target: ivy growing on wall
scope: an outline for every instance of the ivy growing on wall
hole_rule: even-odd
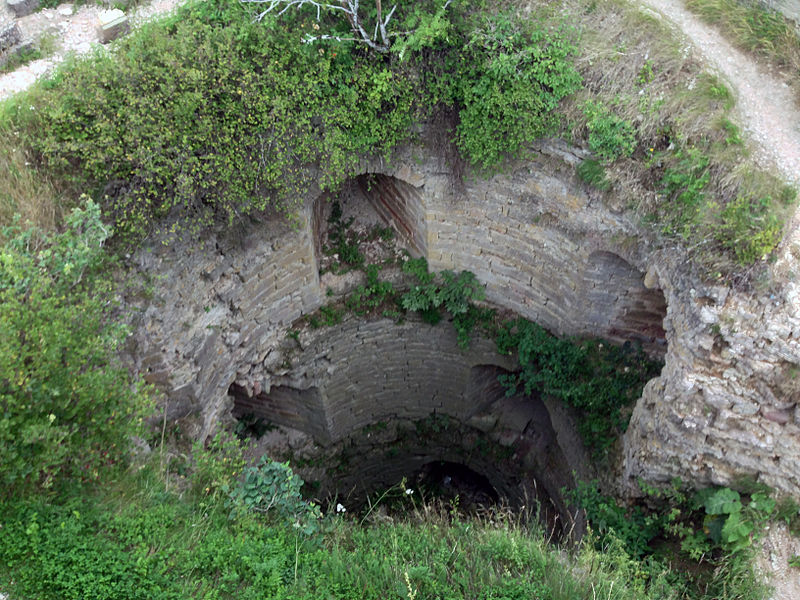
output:
[[[587,446],[599,457],[605,454],[620,434],[625,431],[630,416],[627,410],[641,395],[645,383],[660,372],[661,364],[648,358],[642,350],[628,343],[619,346],[596,339],[583,340],[575,338],[553,336],[538,324],[520,318],[501,325],[496,340],[500,353],[517,353],[520,368],[519,373],[503,376],[502,380],[511,395],[520,389],[527,394],[538,392],[558,399],[577,410],[579,415],[578,430]]]

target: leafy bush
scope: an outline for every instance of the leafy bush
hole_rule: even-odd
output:
[[[245,469],[243,479],[228,490],[232,506],[260,513],[272,513],[291,523],[307,536],[318,531],[318,521],[321,516],[320,508],[313,503],[304,500],[301,493],[303,482],[301,478],[293,472],[288,463],[280,463],[272,461],[263,455],[256,466]]]
[[[695,146],[683,149],[679,148],[665,157],[669,162],[660,181],[662,194],[668,199],[662,210],[664,219],[663,232],[689,239],[701,240],[708,245],[714,244],[730,254],[738,265],[749,265],[771,253],[782,238],[784,224],[783,209],[794,201],[792,194],[784,192],[785,197],[775,201],[771,196],[755,197],[745,190],[722,206],[709,195],[708,188],[711,179],[708,155]]]
[[[623,506],[614,498],[601,494],[595,482],[591,483],[579,481],[574,489],[567,492],[567,497],[571,503],[585,510],[587,518],[602,548],[607,538],[614,537],[622,542],[626,552],[632,557],[640,558],[653,551],[647,545],[664,529],[664,521],[658,513],[648,515],[642,508],[637,506],[629,507]]]
[[[210,441],[206,447],[198,441],[193,444],[192,453],[195,463],[195,470],[192,477],[192,481],[196,492],[202,495],[214,496],[230,486],[241,473],[245,465],[242,442],[236,435],[220,430]]]
[[[443,15],[425,25],[431,36],[405,43],[414,60],[377,56],[349,43],[314,47],[299,43],[298,36],[309,25],[288,13],[276,21],[271,15],[254,24],[240,4],[216,0],[189,5],[175,16],[143,27],[139,32],[120,41],[116,51],[68,61],[52,79],[11,106],[13,125],[36,157],[38,165],[62,181],[98,191],[122,235],[147,235],[160,220],[191,219],[195,226],[239,218],[271,208],[292,212],[316,184],[331,190],[357,172],[362,157],[377,154],[388,156],[394,147],[412,137],[415,123],[430,115],[441,101],[461,112],[456,142],[472,163],[485,167],[494,165],[507,153],[516,153],[521,146],[553,130],[558,101],[579,86],[579,77],[568,59],[574,48],[563,33],[540,30],[511,15],[469,17],[454,5],[452,28]],[[435,45],[436,52],[412,50]]]
[[[520,372],[501,377],[511,396],[521,386],[526,394],[537,392],[554,397],[577,409],[580,419],[578,430],[586,444],[599,456],[605,453],[620,433],[625,431],[629,417],[622,409],[634,403],[641,395],[644,384],[659,373],[661,364],[647,358],[642,351],[627,344],[621,347],[595,340],[580,341],[572,338],[557,338],[537,324],[520,318],[505,324],[501,327],[497,337],[498,350],[503,353],[517,352]]]
[[[666,168],[660,182],[661,191],[667,199],[665,210],[667,221],[663,228],[665,233],[682,235],[687,240],[699,224],[705,202],[706,188],[709,182],[709,157],[699,149],[690,147],[684,150],[680,149],[676,150],[674,155],[675,163]]]
[[[438,276],[429,272],[426,259],[424,257],[417,259],[409,259],[403,265],[403,271],[415,277],[418,283],[401,297],[401,304],[404,309],[418,311],[426,322],[434,324],[441,319],[440,308],[443,308],[453,316],[458,336],[458,343],[463,349],[469,345],[469,337],[473,327],[485,313],[476,310],[472,305],[472,301],[479,301],[485,299],[485,289],[478,281],[474,274],[468,271],[462,271],[457,274],[448,270],[441,271]]]
[[[720,213],[721,223],[717,228],[716,237],[722,246],[732,252],[739,263],[743,265],[751,264],[772,252],[782,238],[783,228],[783,220],[773,211],[773,202],[771,198],[751,198],[740,196],[728,203]]]
[[[108,301],[112,284],[100,274],[107,265],[102,246],[112,231],[101,222],[99,207],[88,200],[83,209],[76,209],[69,215],[64,233],[49,235],[35,229],[23,230],[17,225],[2,230],[6,242],[0,249],[0,406],[4,407],[0,415],[0,478],[4,494],[53,485],[59,478],[99,479],[102,470],[124,459],[130,436],[140,432],[143,414],[149,403],[145,390],[131,381],[128,372],[113,358],[127,330],[112,321],[113,304]]]
[[[506,155],[516,156],[524,145],[553,132],[559,123],[558,108],[559,101],[579,88],[581,79],[569,58],[576,50],[565,30],[549,31],[510,12],[483,16],[475,28],[469,33],[460,71],[456,77],[453,95],[463,107],[459,112],[460,121],[456,133],[456,145],[472,164],[488,169],[497,166]]]
[[[595,536],[595,547],[606,549],[619,542],[626,555],[637,558],[647,577],[665,567],[664,562],[675,560],[675,555],[662,552],[663,541],[668,540],[667,548],[679,541],[681,553],[697,564],[696,572],[672,573],[669,578],[674,582],[683,580],[684,592],[680,597],[708,600],[735,599],[758,600],[766,596],[764,583],[754,573],[750,551],[752,539],[760,533],[768,520],[774,516],[776,504],[765,490],[753,493],[748,504],[744,504],[739,493],[729,488],[709,488],[690,494],[681,489],[681,480],[675,480],[672,485],[658,490],[640,482],[647,497],[647,503],[623,506],[615,499],[601,494],[594,483],[582,482],[567,494],[572,502],[586,511],[586,515]]]
[[[608,191],[611,185],[606,176],[605,170],[598,160],[590,159],[584,159],[578,166],[576,171],[580,179],[586,183],[602,191]]]
[[[589,134],[588,141],[591,150],[603,160],[612,161],[623,156],[630,156],[635,148],[636,144],[634,129],[631,123],[615,115],[604,105],[600,102],[587,101],[583,108]]]
[[[394,287],[390,281],[382,281],[378,279],[378,275],[380,268],[376,265],[370,265],[365,269],[367,278],[366,285],[359,285],[348,297],[346,301],[346,306],[356,314],[363,316],[373,311],[391,299],[394,295]]]
[[[121,232],[139,235],[151,231],[152,221],[178,215],[209,224],[215,217],[229,220],[274,206],[292,209],[316,181],[330,189],[355,172],[361,155],[380,152],[386,154],[400,141],[407,138],[418,113],[413,107],[419,95],[412,79],[392,71],[375,56],[352,57],[347,49],[331,52],[299,44],[292,22],[282,26],[269,19],[253,24],[239,4],[220,1],[190,6],[175,17],[145,26],[141,31],[120,41],[117,51],[72,61],[34,95],[19,106],[14,117],[44,167],[62,179],[101,190]],[[306,168],[314,163],[325,165],[320,174]]]
[[[736,553],[750,546],[754,534],[776,510],[776,501],[766,493],[758,492],[751,495],[749,503],[745,506],[738,491],[727,488],[709,488],[699,492],[695,499],[696,506],[704,509],[703,531],[707,533],[709,539],[729,553]]]

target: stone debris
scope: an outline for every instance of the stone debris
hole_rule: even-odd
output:
[[[40,5],[40,0],[5,0],[8,6],[18,18],[26,16],[36,11]]]
[[[4,19],[0,15],[0,67],[1,69],[16,52],[18,46],[22,40],[22,34],[17,24],[12,21]]]
[[[130,24],[127,17],[124,12],[118,9],[114,9],[101,12],[98,16],[98,33],[100,42],[104,44],[108,43],[126,34],[130,31]]]
[[[54,54],[28,63],[9,73],[0,74],[0,100],[29,87],[39,78],[47,74],[71,52],[80,55],[90,52],[99,43],[98,28],[98,15],[106,9],[95,4],[77,6],[69,2],[56,8],[44,8],[24,17],[16,18],[16,22],[21,32],[21,39],[35,41],[48,34],[53,34],[57,41]],[[153,0],[138,6],[127,15],[132,28],[152,18],[170,11],[183,2],[183,0]],[[13,24],[15,19],[12,9],[0,1],[0,34],[5,30],[6,21]]]

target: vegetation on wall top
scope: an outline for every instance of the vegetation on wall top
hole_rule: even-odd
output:
[[[517,20],[508,13],[493,14],[476,12],[473,2],[459,2],[450,7],[448,35],[417,40],[418,51],[383,55],[370,52],[354,42],[319,45],[300,44],[301,36],[320,27],[308,15],[289,12],[278,19],[270,14],[256,24],[239,3],[216,0],[193,5],[122,40],[115,51],[68,62],[55,76],[5,110],[39,166],[77,188],[95,190],[121,234],[146,235],[160,221],[170,217],[207,225],[217,219],[231,220],[271,208],[293,211],[311,190],[334,188],[356,172],[361,157],[378,154],[388,158],[397,145],[410,139],[416,125],[440,105],[452,106],[463,115],[455,139],[473,163],[489,168],[554,127],[558,100],[577,87],[579,78],[569,62],[574,49],[564,34],[545,23]],[[435,11],[436,2],[413,5],[415,12]]]

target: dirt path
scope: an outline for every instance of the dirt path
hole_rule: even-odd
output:
[[[644,5],[658,12],[675,25],[688,40],[700,59],[724,78],[733,90],[736,100],[735,109],[750,149],[763,166],[776,168],[779,173],[796,186],[800,185],[800,111],[788,86],[777,78],[771,75],[751,58],[735,48],[715,29],[703,23],[685,8],[679,0],[638,0]],[[788,566],[788,560],[797,550],[799,543],[778,527],[773,527],[766,539],[760,545],[757,563],[763,571],[769,574],[774,590],[771,600],[800,600],[800,572]],[[779,251],[779,259],[774,268],[776,275],[791,273],[800,259],[800,210],[796,210],[790,230]]]
[[[688,40],[701,60],[725,79],[734,92],[739,123],[743,128],[748,145],[762,166],[775,168],[789,182],[800,186],[800,111],[788,86],[759,65],[749,56],[736,49],[715,29],[703,23],[685,8],[679,0],[639,0],[642,4],[658,12],[675,25]],[[795,214],[780,252],[776,272],[790,272],[800,258],[800,209]]]
[[[66,54],[71,51],[81,54],[88,52],[99,44],[96,26],[99,13],[107,9],[96,5],[86,5],[74,9],[72,4],[63,4],[55,8],[42,10],[17,20],[24,39],[38,40],[42,35],[52,35],[56,40],[57,51],[51,56],[31,62],[10,73],[0,75],[0,100],[29,87],[41,76],[63,60]],[[128,14],[132,27],[154,15],[169,12],[184,0],[155,0],[141,6]],[[0,0],[0,11],[4,11],[14,18],[4,1]]]
[[[720,74],[732,87],[737,100],[736,107],[741,124],[753,146],[752,150],[765,166],[775,166],[791,183],[800,184],[800,113],[789,88],[783,82],[769,74],[750,57],[733,47],[718,31],[702,22],[685,8],[679,0],[640,0],[643,4],[659,12],[680,29],[705,63]]]

